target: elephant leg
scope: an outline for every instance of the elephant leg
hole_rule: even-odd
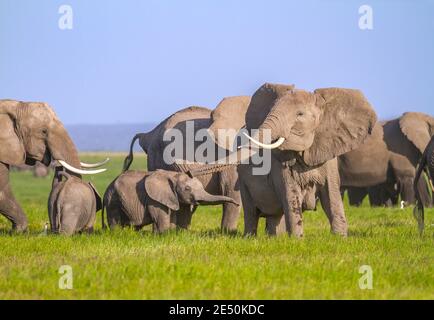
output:
[[[12,229],[18,232],[22,232],[27,230],[28,224],[27,218],[23,211],[21,207],[16,200],[14,196],[10,187],[9,180],[9,168],[4,164],[0,163],[0,213],[6,217],[12,224]]]
[[[266,231],[269,236],[274,236],[282,234],[286,232],[286,226],[285,221],[283,213],[282,215],[268,216],[266,218]]]
[[[321,204],[329,220],[331,227],[332,232],[343,236],[347,236],[348,230],[347,222],[346,218],[343,204],[342,199],[340,196],[340,180],[338,171],[337,167],[337,163],[336,159],[327,162],[327,177],[325,185],[321,188],[320,193],[320,198]]]
[[[245,185],[241,183],[241,197],[243,205],[244,217],[244,236],[256,236],[257,232],[258,225],[259,219],[259,213],[253,202],[252,198]]]
[[[107,221],[110,229],[114,229],[120,225],[124,226],[123,225],[122,216],[124,216],[124,214],[122,211],[120,204],[114,204],[111,202],[106,206],[106,211]]]
[[[183,205],[180,209],[176,214],[176,226],[179,228],[184,229],[188,229],[191,223],[192,217],[194,211],[192,210],[190,206]]]
[[[368,193],[366,188],[362,187],[349,187],[348,190],[349,205],[358,207],[362,204],[363,200],[366,196]]]
[[[172,214],[168,208],[157,202],[153,200],[149,199],[149,203],[147,205],[147,210],[153,222],[153,229],[154,233],[162,233],[168,230],[176,227],[175,220],[176,220],[175,216],[176,212]]]
[[[374,186],[376,187],[372,187],[368,188],[368,191],[369,199],[371,207],[380,207],[384,205],[386,201],[386,196],[382,187],[380,186]]]
[[[413,178],[411,177],[403,177],[400,181],[400,186],[401,200],[405,201],[408,204],[414,204],[415,202],[415,196],[413,188]]]
[[[67,235],[71,235],[80,230],[77,230],[77,227],[81,212],[77,211],[75,207],[68,205],[67,205],[61,210],[60,215],[60,220],[59,233],[62,234]]]
[[[287,168],[279,162],[278,164],[274,163],[272,165],[272,176],[274,188],[279,199],[282,205],[286,228],[288,235],[293,235],[299,238],[303,237],[303,229],[302,208],[303,198],[300,186],[295,181],[292,175],[291,169]],[[279,169],[280,170],[273,170],[273,165]],[[339,196],[340,198],[340,191]]]
[[[227,196],[233,199],[238,203],[241,203],[241,196],[239,191],[239,187],[238,174],[235,168],[220,172],[219,176],[222,189],[222,195]],[[223,203],[223,213],[221,223],[221,228],[223,232],[236,232],[239,218],[241,210],[241,207],[231,203]]]

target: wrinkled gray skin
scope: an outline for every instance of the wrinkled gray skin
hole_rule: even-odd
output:
[[[401,199],[407,203],[414,203],[415,199],[413,188],[413,181],[415,176],[417,164],[425,148],[434,132],[434,118],[422,113],[410,112],[403,114],[400,118],[381,123],[377,123],[374,128],[373,133],[360,147],[339,157],[339,169],[341,177],[342,187],[385,187],[389,192],[398,184]],[[418,188],[423,203],[428,206],[432,204],[425,181],[420,179]],[[394,196],[392,191],[392,196],[383,200],[387,202],[393,201]]]
[[[425,169],[429,180],[429,185],[434,195],[433,177],[434,179],[434,137],[432,137],[424,152],[418,165],[413,187],[415,192],[416,200],[416,205],[414,209],[414,215],[418,222],[419,228],[420,233],[422,233],[424,228],[424,205],[419,192],[418,186],[418,182],[425,179],[422,176]]]
[[[164,149],[172,142],[163,140],[164,133],[168,130],[175,128],[180,130],[183,134],[183,147],[184,153],[182,159],[177,160],[189,160],[193,163],[194,159],[189,159],[186,150],[186,140],[191,141],[192,137],[187,137],[186,130],[188,121],[194,120],[194,131],[196,132],[201,129],[208,129],[211,123],[211,110],[201,107],[194,106],[183,109],[175,113],[163,121],[155,128],[151,132],[137,134],[133,139],[131,144],[130,153],[125,160],[124,165],[124,171],[129,169],[134,156],[132,152],[135,140],[139,138],[139,143],[142,148],[147,154],[148,170],[153,171],[159,169],[181,172],[187,172],[192,169],[198,169],[202,166],[198,164],[186,164],[182,165],[172,164],[167,164],[163,158]],[[216,171],[201,175],[196,176],[205,188],[208,193],[230,197],[239,203],[241,202],[237,172],[236,167],[231,167],[221,171]],[[224,203],[221,224],[222,231],[236,231],[241,208],[231,203]],[[216,145],[215,154],[217,155],[222,151],[226,152],[226,150],[222,150]],[[195,152],[201,142],[196,142],[193,151]],[[179,214],[184,215],[188,215],[187,211]],[[186,210],[184,207],[180,210]],[[208,141],[212,141],[210,137]]]
[[[248,130],[260,128],[254,139],[261,141],[265,128],[270,130],[272,141],[278,141],[279,137],[285,138],[284,143],[272,150],[271,161],[271,172],[265,175],[253,175],[251,164],[242,164],[238,166],[246,235],[256,235],[259,217],[267,216],[267,232],[272,235],[279,232],[283,213],[287,232],[298,237],[303,237],[303,221],[302,217],[304,192],[307,188],[315,186],[322,205],[331,225],[332,232],[347,236],[347,223],[340,193],[340,183],[336,157],[355,148],[364,141],[376,122],[376,115],[361,93],[356,90],[331,88],[327,89],[319,89],[312,93],[300,90],[293,90],[292,86],[265,84],[253,96],[251,102],[244,107],[244,116],[233,116],[241,113],[241,108],[235,110],[231,108],[231,104],[224,101],[213,112],[213,124],[210,129],[215,132],[219,129],[240,129],[245,125]]]
[[[152,172],[136,171],[126,171],[119,176],[110,184],[105,193],[103,204],[103,227],[104,225],[104,209],[107,213],[107,220],[111,230],[117,226],[131,226],[139,229],[146,225],[153,224],[153,232],[160,233],[175,227],[187,229],[190,224],[194,207],[200,204],[211,205],[226,203],[238,204],[231,198],[224,196],[210,194],[205,191],[200,181],[195,178],[190,178],[187,174],[171,171],[157,170]]]
[[[13,231],[21,232],[27,229],[28,221],[22,209],[16,200],[11,189],[9,179],[9,170],[10,166],[19,166],[25,164],[34,165],[36,161],[41,161],[45,166],[49,165],[52,160],[63,160],[76,168],[81,168],[80,162],[76,148],[63,125],[49,105],[45,103],[35,102],[24,102],[12,100],[0,100],[0,213],[4,215],[12,224]]]
[[[96,216],[96,212],[101,209],[101,198],[92,183],[83,181],[81,178],[67,174],[62,167],[56,167],[51,192],[49,197],[48,206],[49,219],[52,232],[66,235],[70,235],[81,232],[92,232]]]

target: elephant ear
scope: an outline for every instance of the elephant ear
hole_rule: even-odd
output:
[[[23,144],[20,138],[17,133],[18,132],[15,121],[9,114],[0,113],[0,162],[2,162],[11,165],[21,165],[25,163],[25,149]]]
[[[434,134],[434,118],[426,114],[417,112],[408,112],[403,114],[399,120],[399,124],[400,128],[403,133],[414,145],[422,153],[423,153],[431,138]]]
[[[99,193],[94,185],[90,182],[88,183],[90,187],[94,193],[96,201],[96,212],[97,212],[102,209],[102,199]]]
[[[212,136],[217,145],[226,150],[232,150],[237,134],[241,128],[245,126],[245,117],[250,101],[250,97],[246,96],[235,96],[233,97],[227,97],[223,99],[211,113],[211,125],[208,130]]]
[[[372,131],[377,119],[376,114],[364,96],[360,91],[351,89],[329,88],[315,90],[316,100],[316,104],[322,111],[319,127],[315,130],[315,135],[313,143],[311,147],[305,151],[303,157],[306,164],[312,166],[321,164],[358,147]]]
[[[253,95],[246,114],[246,126],[247,130],[259,128],[264,121],[271,109],[274,105],[277,100],[282,96],[286,94],[294,89],[294,85],[288,85],[265,83]]]
[[[145,179],[144,183],[146,192],[150,198],[162,204],[170,209],[174,211],[178,211],[180,207],[179,201],[177,196],[175,183],[172,180],[170,175],[166,171],[160,170],[156,170],[148,175]]]

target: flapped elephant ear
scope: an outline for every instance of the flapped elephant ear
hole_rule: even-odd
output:
[[[26,158],[24,145],[21,139],[18,135],[18,130],[16,125],[15,120],[10,114],[0,113],[0,162],[15,166],[24,164]]]
[[[180,206],[176,191],[176,187],[175,182],[172,181],[170,174],[162,170],[156,170],[148,175],[145,179],[144,183],[146,192],[151,199],[160,203],[165,206],[174,211],[178,211]]]
[[[96,201],[96,211],[98,211],[102,209],[102,199],[99,193],[94,185],[90,182],[88,183],[90,187],[94,193]]]
[[[245,117],[250,101],[250,97],[246,96],[236,96],[232,97],[227,97],[223,99],[211,113],[211,125],[208,130],[213,137],[217,145],[226,150],[232,150],[235,142],[236,136],[240,129],[245,126]]]
[[[264,121],[267,116],[277,100],[282,96],[286,94],[294,89],[294,85],[288,85],[265,83],[253,95],[246,114],[246,127],[248,130],[253,129],[258,129]]]
[[[319,125],[315,132],[314,140],[312,146],[304,152],[303,158],[306,164],[311,166],[321,164],[358,147],[372,131],[377,119],[376,114],[364,96],[360,91],[351,89],[329,88],[315,90],[316,100],[316,104],[322,111]]]
[[[412,142],[421,153],[423,153],[431,138],[434,134],[434,118],[426,114],[417,112],[407,112],[402,115],[399,121],[399,125],[401,130],[408,140]]]

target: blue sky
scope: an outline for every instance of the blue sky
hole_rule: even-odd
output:
[[[263,82],[293,83],[300,88],[310,90],[317,88],[335,86],[361,89],[382,119],[394,117],[406,111],[421,111],[434,115],[434,1],[353,1],[335,0],[311,1],[257,0],[109,1],[0,0],[0,97],[22,100],[45,101],[52,105],[64,123],[120,123],[157,122],[178,109],[191,105],[200,105],[212,108],[225,96],[238,95],[251,95]],[[63,4],[71,5],[74,15],[72,31],[58,29],[59,7]],[[359,30],[359,6],[368,4],[373,8],[374,30]]]

